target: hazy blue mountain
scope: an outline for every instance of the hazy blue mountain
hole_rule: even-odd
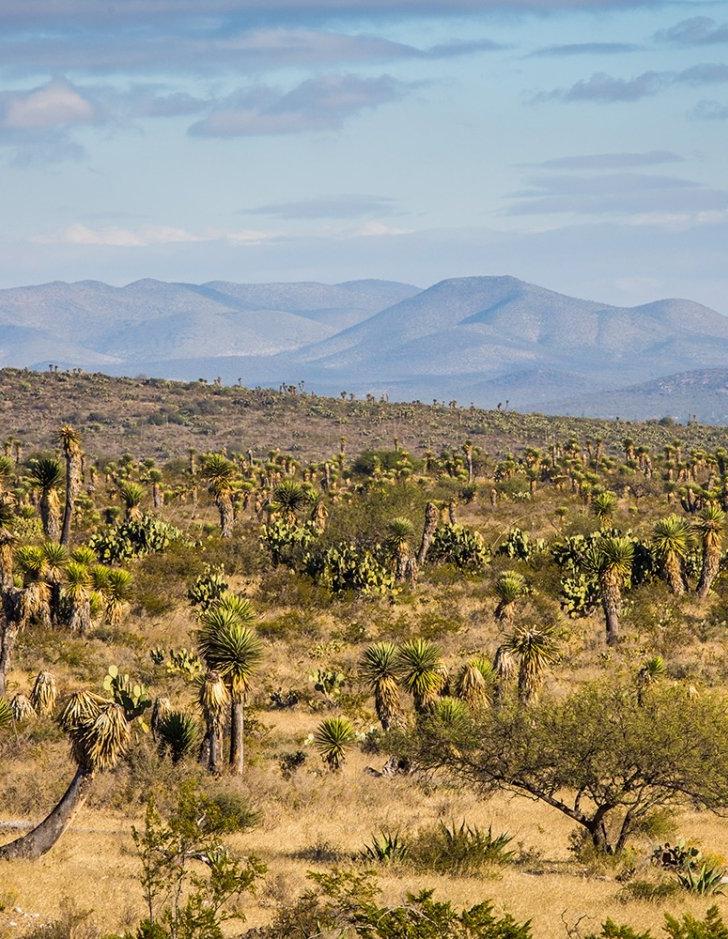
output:
[[[418,291],[416,287],[391,282],[365,281],[334,285],[311,283],[269,284],[239,284],[216,282],[199,285],[145,279],[117,288],[97,281],[63,282],[0,290],[0,329],[19,329],[12,344],[3,343],[3,364],[34,365],[47,358],[63,365],[82,366],[141,363],[150,359],[227,355],[269,355],[323,339]]]
[[[303,382],[318,392],[388,395],[391,399],[454,400],[486,406],[506,405],[514,408],[647,417],[695,413],[706,419],[723,420],[721,389],[698,377],[681,390],[676,374],[719,369],[728,361],[728,318],[691,300],[665,299],[633,307],[621,307],[570,297],[507,276],[448,279],[423,290],[406,284],[366,280],[330,285],[314,283],[242,284],[214,281],[200,285],[143,280],[118,289],[98,282],[58,283],[0,291],[0,363],[42,366],[48,361],[123,374],[145,374],[185,379],[207,378],[253,385]]]

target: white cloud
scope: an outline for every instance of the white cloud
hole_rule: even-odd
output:
[[[250,230],[226,231],[211,229],[200,232],[194,232],[181,228],[170,226],[146,226],[135,229],[116,227],[93,228],[79,223],[69,226],[57,232],[35,236],[32,241],[37,244],[60,244],[78,246],[91,246],[133,248],[141,248],[173,244],[184,244],[223,241],[233,244],[255,244],[267,239],[269,235],[265,232]]]
[[[77,89],[64,81],[54,80],[43,86],[27,91],[5,93],[0,125],[6,129],[18,131],[37,131],[89,123],[95,119],[97,113],[92,103],[81,95]]]

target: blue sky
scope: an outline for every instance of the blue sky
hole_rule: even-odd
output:
[[[92,278],[119,284],[143,277],[185,280],[338,280],[383,276],[426,285],[448,276],[509,273],[569,293],[625,304],[671,295],[695,298],[728,314],[728,3],[609,0],[317,0],[2,0],[0,15],[0,285]]]

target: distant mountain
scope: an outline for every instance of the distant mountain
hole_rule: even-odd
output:
[[[571,414],[575,415],[586,414],[597,417],[632,419],[644,419],[672,417],[682,421],[694,417],[705,423],[728,424],[728,367],[687,371],[620,389],[558,402],[552,402],[547,413]]]
[[[213,282],[201,285],[143,280],[118,288],[97,281],[59,282],[0,291],[0,365],[39,365],[48,360],[64,366],[96,367],[132,365],[137,369],[147,360],[226,354],[247,355],[269,355],[323,339],[419,291],[411,285],[380,281],[356,281],[338,285],[311,283],[265,284],[240,284]]]
[[[58,283],[0,291],[0,364],[42,366],[48,361],[121,374],[147,374],[188,380],[199,378],[267,385],[304,382],[308,388],[324,393],[385,394],[396,400],[444,400],[542,411],[650,417],[679,412],[722,422],[719,391],[697,381],[689,390],[675,391],[668,406],[667,386],[653,387],[655,380],[672,381],[678,373],[720,369],[728,360],[728,318],[691,300],[665,299],[634,307],[621,307],[569,297],[505,275],[446,279],[425,290],[401,283],[365,280],[329,285],[315,283],[241,284],[217,281],[200,285],[143,280],[118,289],[98,282]]]

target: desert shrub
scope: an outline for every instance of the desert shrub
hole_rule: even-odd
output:
[[[129,520],[110,527],[93,535],[89,541],[89,547],[95,552],[101,563],[111,564],[152,553],[163,552],[171,543],[185,539],[183,533],[174,526],[148,515],[136,520]]]
[[[420,869],[455,875],[480,873],[486,866],[509,863],[513,860],[514,853],[507,849],[513,838],[506,833],[494,834],[491,827],[485,830],[463,821],[459,824],[452,820],[449,824],[441,822],[432,828],[423,828],[409,846],[409,858],[413,865]]]
[[[314,581],[336,594],[352,591],[366,595],[382,594],[393,590],[395,585],[394,579],[386,562],[369,549],[363,549],[352,543],[341,543],[334,546],[309,553],[304,560],[304,570]]]
[[[487,566],[489,559],[489,553],[481,534],[465,526],[448,524],[437,526],[428,555],[428,560],[435,563],[439,562],[450,563],[462,570],[482,570]]]

